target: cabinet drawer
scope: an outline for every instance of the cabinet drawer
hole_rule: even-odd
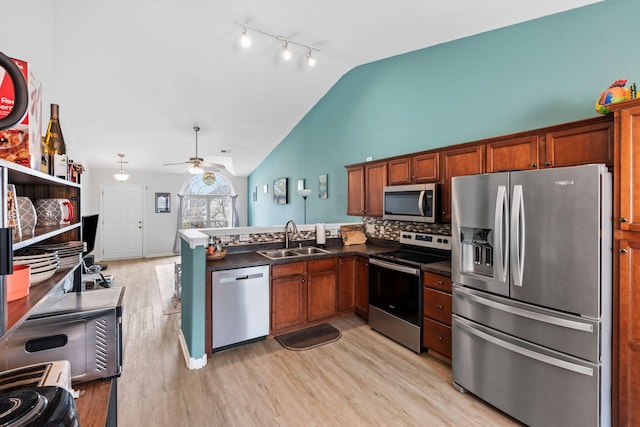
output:
[[[451,359],[451,327],[442,324],[425,317],[423,320],[423,346],[429,349],[431,349]]]
[[[423,285],[431,288],[450,293],[452,292],[452,280],[447,277],[427,272],[423,272]]]
[[[426,316],[448,325],[451,325],[452,307],[452,298],[450,294],[424,287],[423,292],[423,310],[424,316]]]
[[[305,274],[305,262],[296,262],[294,263],[281,264],[271,265],[271,277],[277,277],[293,275],[298,274]]]
[[[333,270],[337,270],[337,263],[338,257],[331,257],[333,258],[328,258],[316,260],[308,261],[307,264],[307,269],[309,273],[313,273]]]

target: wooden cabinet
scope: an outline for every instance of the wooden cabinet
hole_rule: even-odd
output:
[[[539,138],[538,135],[522,137],[486,143],[486,171],[491,172],[517,170],[537,169],[539,162]]]
[[[308,322],[312,322],[330,317],[336,315],[338,277],[337,276],[337,258],[328,258],[319,260],[307,261],[307,274],[307,318]]]
[[[607,116],[596,123],[580,124],[564,129],[549,132],[544,135],[545,143],[544,156],[540,159],[543,163],[538,167],[561,167],[595,163],[602,163],[613,166],[613,124]]]
[[[364,166],[354,166],[352,167],[347,167],[347,215],[364,216],[365,206],[365,179]]]
[[[356,256],[351,256],[347,257],[339,258],[338,300],[337,305],[337,312],[346,312],[353,311],[355,307],[355,294],[357,275]]]
[[[271,266],[271,330],[274,331],[291,328],[296,326],[306,324],[307,320],[307,297],[306,274],[306,263],[299,262]]]
[[[353,215],[375,217],[381,217],[383,213],[383,189],[387,184],[387,161],[362,165],[350,166],[347,167],[347,215]]]
[[[327,258],[323,259],[274,265],[271,268],[271,332],[278,332],[295,329],[308,323],[330,317],[336,314],[337,287],[337,258]]]
[[[451,295],[452,283],[450,278],[431,273],[423,272],[423,328],[422,332],[423,336],[423,346],[447,357],[451,359],[451,331],[452,299]]]
[[[617,363],[618,367],[618,372],[619,420],[618,425],[625,426],[635,426],[640,424],[640,236],[636,236],[638,240],[620,240],[617,245],[618,251],[618,293],[617,297],[619,310],[618,323],[619,338]]]
[[[474,145],[472,146],[451,150],[446,150],[440,153],[441,163],[441,176],[442,180],[441,193],[441,222],[451,222],[451,178],[458,176],[472,175],[482,173],[485,171],[484,167],[485,145]]]
[[[640,168],[637,161],[640,157],[640,99],[610,105],[615,114],[614,127],[614,250],[618,252],[614,258],[614,339],[612,401],[613,426],[633,426],[640,425],[640,185]],[[635,215],[638,210],[639,216]]]
[[[367,320],[368,320],[369,308],[369,269],[368,258],[364,257],[356,257],[356,268],[355,291],[355,314]]]
[[[420,183],[437,182],[439,175],[439,153],[435,152],[389,160],[388,163],[388,184],[392,185],[415,184]]]
[[[73,205],[74,217],[72,223],[55,227],[36,227],[34,234],[13,243],[13,251],[41,242],[64,242],[72,240],[81,240],[80,201],[80,184],[67,181],[0,159],[0,174],[2,207],[0,212],[2,216],[0,224],[7,224],[7,207],[6,202],[7,184],[15,184],[17,196],[29,197],[35,203],[36,199],[47,198],[62,198],[69,199]],[[58,269],[53,277],[30,288],[28,297],[9,302],[6,301],[6,292],[0,292],[0,337],[5,338],[27,318],[30,311],[43,299],[56,289],[69,278],[73,278],[74,288],[79,290],[81,279],[81,273],[79,263],[69,268]],[[0,275],[0,280],[4,285],[4,279]]]

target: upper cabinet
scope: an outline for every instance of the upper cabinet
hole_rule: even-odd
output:
[[[616,111],[616,151],[616,157],[617,161],[615,167],[618,172],[616,186],[617,192],[614,215],[614,219],[620,231],[640,232],[640,171],[637,163],[640,158],[640,103],[636,103],[634,106]],[[635,138],[639,139],[636,144]]]
[[[613,166],[613,124],[610,116],[605,116],[593,123],[581,124],[564,129],[549,132],[544,135],[545,143],[544,157],[541,154],[542,167],[561,167],[595,163],[603,163],[609,166]]]
[[[537,169],[539,162],[539,139],[538,135],[530,135],[532,136],[518,137],[506,140],[501,140],[494,142],[488,142],[486,145],[486,172],[492,172],[518,170]]]
[[[441,222],[451,222],[451,177],[478,174],[484,172],[485,145],[476,145],[468,147],[442,151],[440,154],[441,160],[441,175],[442,179],[441,194]]]
[[[420,183],[437,182],[439,175],[439,153],[428,153],[394,159],[388,161],[388,184],[393,185],[416,184]]]
[[[387,162],[380,162],[370,163],[363,165],[347,167],[347,185],[348,189],[347,202],[347,215],[353,215],[375,217],[381,217],[383,212],[383,190],[387,183]]]
[[[599,163],[613,166],[614,142],[612,115],[608,115],[504,136],[417,153],[376,162],[347,166],[348,197],[347,202],[347,214],[374,217],[383,215],[383,186],[388,185],[402,185],[435,182],[441,183],[440,198],[441,213],[440,221],[448,223],[451,219],[451,209],[450,190],[452,177],[490,172],[537,169]],[[640,112],[626,111],[626,120],[637,125],[638,121],[633,122],[636,113],[640,117]],[[631,159],[640,154],[640,148],[635,154],[632,147],[624,148],[630,152],[625,158]],[[640,226],[633,224],[633,212],[624,217],[630,221],[625,227]],[[627,206],[640,206],[628,199]],[[633,133],[631,128],[627,125],[629,136]]]

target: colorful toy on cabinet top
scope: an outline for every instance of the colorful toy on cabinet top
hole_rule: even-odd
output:
[[[618,79],[611,84],[607,89],[600,94],[595,104],[595,109],[597,113],[603,114],[607,114],[612,111],[606,105],[637,98],[638,94],[636,90],[636,84],[632,83],[629,87],[625,87],[627,83],[627,79]]]

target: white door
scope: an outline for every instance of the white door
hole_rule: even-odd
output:
[[[101,209],[102,215],[102,252],[104,260],[139,258],[143,257],[143,198],[144,190],[142,185],[102,185]]]

